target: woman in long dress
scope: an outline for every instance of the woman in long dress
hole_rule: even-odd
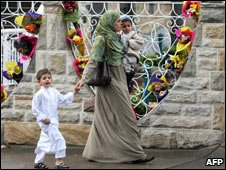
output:
[[[109,10],[101,17],[96,29],[96,35],[91,52],[90,59],[86,66],[81,79],[75,86],[75,90],[79,91],[82,86],[88,81],[90,76],[97,64],[97,62],[103,61],[104,54],[107,54],[107,60],[110,65],[110,71],[112,80],[110,85],[103,87],[97,87],[96,91],[95,102],[94,117],[86,145],[83,152],[83,157],[93,161],[115,163],[129,162],[136,163],[144,163],[153,160],[154,156],[147,156],[142,148],[138,133],[136,118],[130,102],[129,92],[127,87],[126,76],[122,65],[122,61],[125,51],[120,39],[116,32],[121,30],[120,12]]]

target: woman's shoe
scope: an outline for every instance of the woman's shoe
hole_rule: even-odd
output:
[[[137,163],[144,163],[149,162],[155,159],[155,157],[153,156],[146,156],[147,157],[139,159],[137,160],[131,162],[136,164]]]
[[[94,160],[88,159],[89,162],[97,162]]]

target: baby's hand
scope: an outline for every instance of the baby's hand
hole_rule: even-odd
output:
[[[45,125],[49,125],[50,124],[50,120],[47,118],[43,120],[43,122]]]

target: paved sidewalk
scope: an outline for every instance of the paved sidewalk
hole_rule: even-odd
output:
[[[206,148],[194,150],[174,149],[145,149],[146,152],[152,155],[155,155],[156,159],[149,163],[143,164],[130,164],[114,163],[116,164],[108,163],[104,163],[90,162],[86,159],[81,156],[82,155],[83,147],[68,146],[67,151],[67,156],[65,159],[65,163],[69,165],[73,169],[225,169],[225,162],[218,166],[205,166],[206,162],[208,158],[216,158],[215,163],[216,164],[216,160],[221,159],[225,160],[225,145],[223,144],[219,146],[213,146]],[[35,156],[33,153],[36,146],[18,145],[13,145],[1,149],[1,169],[33,169],[33,163]],[[49,167],[54,169],[54,155],[47,155],[45,161],[45,162]],[[109,152],[105,154],[110,154]],[[213,159],[208,160],[212,161]]]

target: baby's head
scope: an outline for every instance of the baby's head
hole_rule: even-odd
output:
[[[132,31],[132,20],[129,18],[125,18],[121,20],[122,24],[122,31],[127,34],[128,33]]]
[[[37,74],[36,73],[36,78],[38,82],[40,85],[41,86],[45,87],[46,88],[50,87],[52,82],[52,77],[51,72],[47,69],[46,68],[44,69],[39,70]]]

